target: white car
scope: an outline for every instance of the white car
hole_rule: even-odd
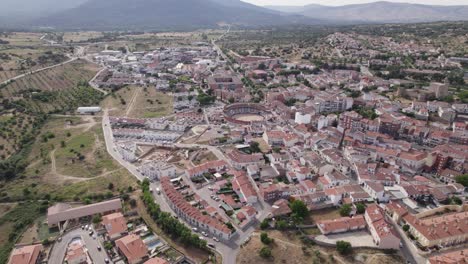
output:
[[[202,235],[206,237],[208,237],[208,234],[206,232],[202,231]]]
[[[197,232],[198,232],[198,230],[195,226],[193,229],[192,227],[192,231]]]
[[[214,241],[219,242],[220,240],[216,237],[214,235],[213,239]]]

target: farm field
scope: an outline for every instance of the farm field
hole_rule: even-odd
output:
[[[34,221],[41,213],[42,209],[43,210],[40,204],[36,202],[25,202],[18,205],[11,210],[7,213],[0,217],[0,263],[7,263],[9,254],[15,243],[19,241],[21,235]]]
[[[7,158],[15,153],[20,150],[21,143],[32,137],[32,132],[34,131],[34,127],[38,124],[35,122],[39,119],[37,117],[18,112],[7,112],[0,116],[0,159],[3,160]]]
[[[9,42],[9,45],[18,46],[32,46],[39,45],[43,43],[40,39],[42,37],[43,33],[26,32],[13,32],[11,33],[7,33],[5,37],[5,35],[0,35],[0,39],[4,40]]]
[[[86,31],[82,32],[65,32],[63,36],[63,41],[69,43],[85,42],[91,39],[93,39],[98,38],[103,36],[102,32],[90,31]]]
[[[61,112],[73,110],[80,105],[90,105],[95,104],[99,101],[101,94],[88,86],[87,83],[98,71],[98,66],[79,60],[65,65],[23,77],[11,83],[0,89],[0,95],[6,98],[17,98],[22,97],[25,102],[26,107],[32,112],[41,112],[46,113]]]
[[[3,70],[5,71],[0,71],[0,82],[3,82],[20,74],[21,74],[21,72],[13,70],[12,71],[8,70]]]

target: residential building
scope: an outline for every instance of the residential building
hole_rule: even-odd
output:
[[[148,258],[148,249],[141,238],[135,234],[131,234],[126,236],[115,241],[115,243],[118,249],[119,253],[123,255],[129,264],[136,264],[143,263],[144,260]]]
[[[12,251],[9,259],[8,264],[33,264],[40,263],[41,256],[43,248],[43,246],[39,244],[38,244],[33,245],[21,246],[16,246]]]
[[[364,216],[374,241],[379,248],[386,249],[399,249],[400,239],[397,234],[392,225],[386,221],[385,216],[383,209],[376,204],[372,204],[367,207]]]

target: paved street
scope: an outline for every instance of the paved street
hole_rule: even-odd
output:
[[[90,236],[87,230],[82,230],[81,228],[77,228],[63,235],[61,241],[55,243],[50,255],[48,264],[62,264],[69,244],[72,240],[80,238],[84,242],[89,254],[91,258],[94,263],[103,263],[106,258],[110,259],[103,247],[103,246],[98,238],[94,239]],[[102,250],[100,252],[96,247],[101,246]]]
[[[400,249],[406,261],[410,261],[411,263],[424,264],[426,263],[426,259],[419,255],[418,251],[417,251],[416,247],[409,239],[400,227],[394,222],[392,218],[387,218],[392,224],[397,231],[400,237],[401,237],[401,241],[404,247]]]

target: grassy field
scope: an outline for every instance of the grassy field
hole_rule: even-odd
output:
[[[65,32],[63,37],[63,41],[68,43],[85,42],[91,39],[97,38],[103,36],[102,32],[89,31],[85,31],[83,32]]]
[[[0,194],[13,200],[24,198],[42,198],[46,196],[62,200],[82,200],[89,196],[92,200],[101,199],[104,195],[117,194],[131,186],[136,186],[136,181],[130,173],[122,168],[109,156],[104,147],[104,141],[99,118],[79,117],[52,117],[44,126],[32,147],[32,150],[28,157],[29,166],[26,170],[25,176],[6,183],[0,186]],[[77,158],[76,153],[71,153],[72,149],[84,156],[83,161]],[[55,169],[53,168],[52,153],[55,159]],[[110,182],[114,188],[108,189]],[[75,156],[75,162],[71,161]]]
[[[107,97],[105,99],[101,104],[103,107],[111,109],[110,115],[117,116],[125,116],[137,118],[155,118],[169,115],[173,113],[173,97],[167,94],[157,91],[153,88],[145,88],[129,86],[121,89]]]
[[[14,32],[12,33],[8,33],[6,38],[4,35],[0,36],[0,39],[4,40],[9,42],[9,45],[20,46],[34,46],[39,45],[43,43],[40,39],[43,34],[42,33],[22,32]]]
[[[32,132],[36,121],[40,119],[42,114],[53,113],[63,113],[75,111],[78,106],[85,106],[98,105],[103,95],[86,84],[95,74],[99,70],[96,65],[80,60],[65,65],[23,77],[0,88],[0,97],[5,103],[5,110],[0,111],[0,158],[6,159],[19,150],[22,146],[21,142],[25,142],[26,137],[34,137],[28,133]],[[5,76],[5,72],[0,71],[0,75]]]
[[[137,93],[137,95],[133,105],[129,106],[131,107],[129,114],[129,117],[133,117],[154,118],[160,117],[172,114],[173,110],[173,97],[163,93],[159,92],[152,88],[143,89]]]
[[[287,263],[295,264],[310,263],[333,264],[337,263],[346,264],[385,264],[404,263],[403,259],[398,255],[385,255],[382,251],[376,250],[362,250],[358,249],[354,250],[352,254],[347,256],[340,256],[334,248],[326,248],[315,245],[307,245],[303,243],[295,232],[268,231],[269,237],[275,240],[270,246],[272,253],[272,257],[266,259],[261,257],[259,254],[260,249],[265,246],[260,240],[260,233],[254,233],[251,240],[244,246],[241,249],[237,257],[237,263],[241,264],[254,263],[262,264],[263,263]]]

